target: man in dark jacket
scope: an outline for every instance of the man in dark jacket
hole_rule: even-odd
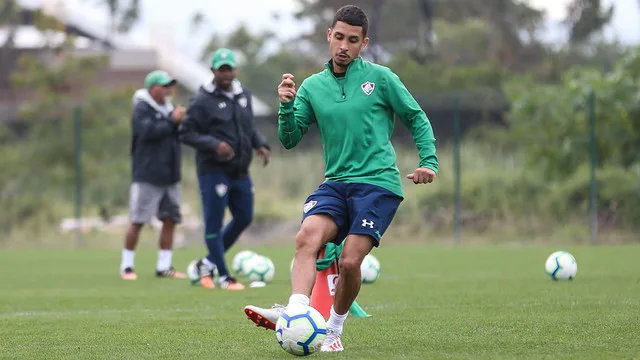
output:
[[[205,240],[209,254],[204,258],[191,262],[190,267],[199,273],[200,283],[204,288],[214,288],[213,274],[216,268],[219,274],[218,284],[221,288],[231,290],[243,290],[244,286],[231,277],[227,268],[224,256],[226,251],[235,243],[240,235],[252,222],[254,201],[253,187],[249,174],[249,167],[252,160],[252,152],[254,148],[267,165],[270,153],[265,138],[257,132],[254,122],[251,95],[235,78],[236,62],[234,54],[228,49],[219,49],[212,57],[211,64],[214,77],[213,82],[203,85],[188,108],[186,117],[180,126],[180,135],[182,142],[196,149],[196,162],[205,226]],[[227,205],[234,219],[222,230],[224,214]]]
[[[180,187],[181,173],[181,146],[178,136],[178,126],[185,114],[185,110],[182,106],[174,107],[169,100],[170,92],[176,81],[164,71],[153,71],[145,78],[145,88],[135,92],[133,100],[131,156],[132,154],[132,184],[130,190],[130,218],[131,224],[126,234],[120,271],[122,279],[136,280],[137,276],[134,270],[134,262],[135,250],[143,224],[151,222],[154,215],[162,222],[156,276],[166,278],[186,278],[186,274],[175,271],[172,265],[172,250],[175,225],[181,221],[180,205],[181,199]]]

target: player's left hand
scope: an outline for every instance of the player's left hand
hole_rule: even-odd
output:
[[[416,184],[424,184],[431,183],[435,180],[436,175],[435,171],[427,168],[417,168],[414,173],[407,175],[407,178],[411,180]]]
[[[266,167],[268,165],[270,156],[270,152],[267,147],[263,146],[257,149],[257,154],[263,158],[263,166],[265,166]]]

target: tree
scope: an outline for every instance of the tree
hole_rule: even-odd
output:
[[[599,32],[611,21],[615,7],[613,3],[608,9],[603,9],[600,0],[574,0],[567,6],[567,17],[564,22],[570,27],[570,41],[577,44],[585,42],[593,35]]]
[[[434,33],[439,31],[437,24],[432,30],[429,25],[436,21],[458,24],[474,20],[482,21],[490,27],[488,34],[490,44],[479,56],[479,61],[494,61],[503,66],[515,67],[523,57],[522,52],[527,45],[522,40],[521,32],[529,33],[530,43],[535,43],[536,30],[542,25],[544,13],[529,6],[525,2],[514,0],[495,0],[485,1],[463,0],[407,0],[379,1],[353,0],[352,4],[360,6],[370,17],[370,26],[376,38],[375,43],[389,53],[397,53],[403,51],[413,51],[417,60],[424,60],[427,52],[437,57],[439,48],[428,49],[434,38]],[[337,0],[298,0],[301,10],[295,15],[299,19],[310,20],[315,26],[312,34],[304,36],[318,46],[326,46],[325,31],[331,24],[333,14],[345,2]],[[375,15],[378,11],[383,14],[395,14],[391,16],[380,16],[379,21]]]
[[[13,47],[14,37],[16,28],[19,24],[19,9],[17,5],[14,0],[6,0],[0,7],[0,29],[5,29],[7,32],[7,37],[4,43],[0,45],[0,49],[9,49]]]
[[[111,40],[115,34],[128,33],[139,20],[140,12],[140,7],[139,0],[89,0],[96,4],[106,7],[109,17],[108,30],[107,28],[108,39],[104,40]]]

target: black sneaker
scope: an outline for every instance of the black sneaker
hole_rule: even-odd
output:
[[[161,271],[156,270],[156,277],[163,278],[167,278],[186,279],[187,275],[183,273],[176,271],[174,267],[173,266],[169,268],[169,269]]]

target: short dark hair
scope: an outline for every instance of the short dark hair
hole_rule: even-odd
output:
[[[363,10],[357,6],[353,5],[345,5],[339,9],[334,16],[332,27],[333,28],[338,21],[343,22],[349,25],[354,26],[361,26],[363,30],[363,34],[366,38],[368,30],[368,20],[367,16]]]

